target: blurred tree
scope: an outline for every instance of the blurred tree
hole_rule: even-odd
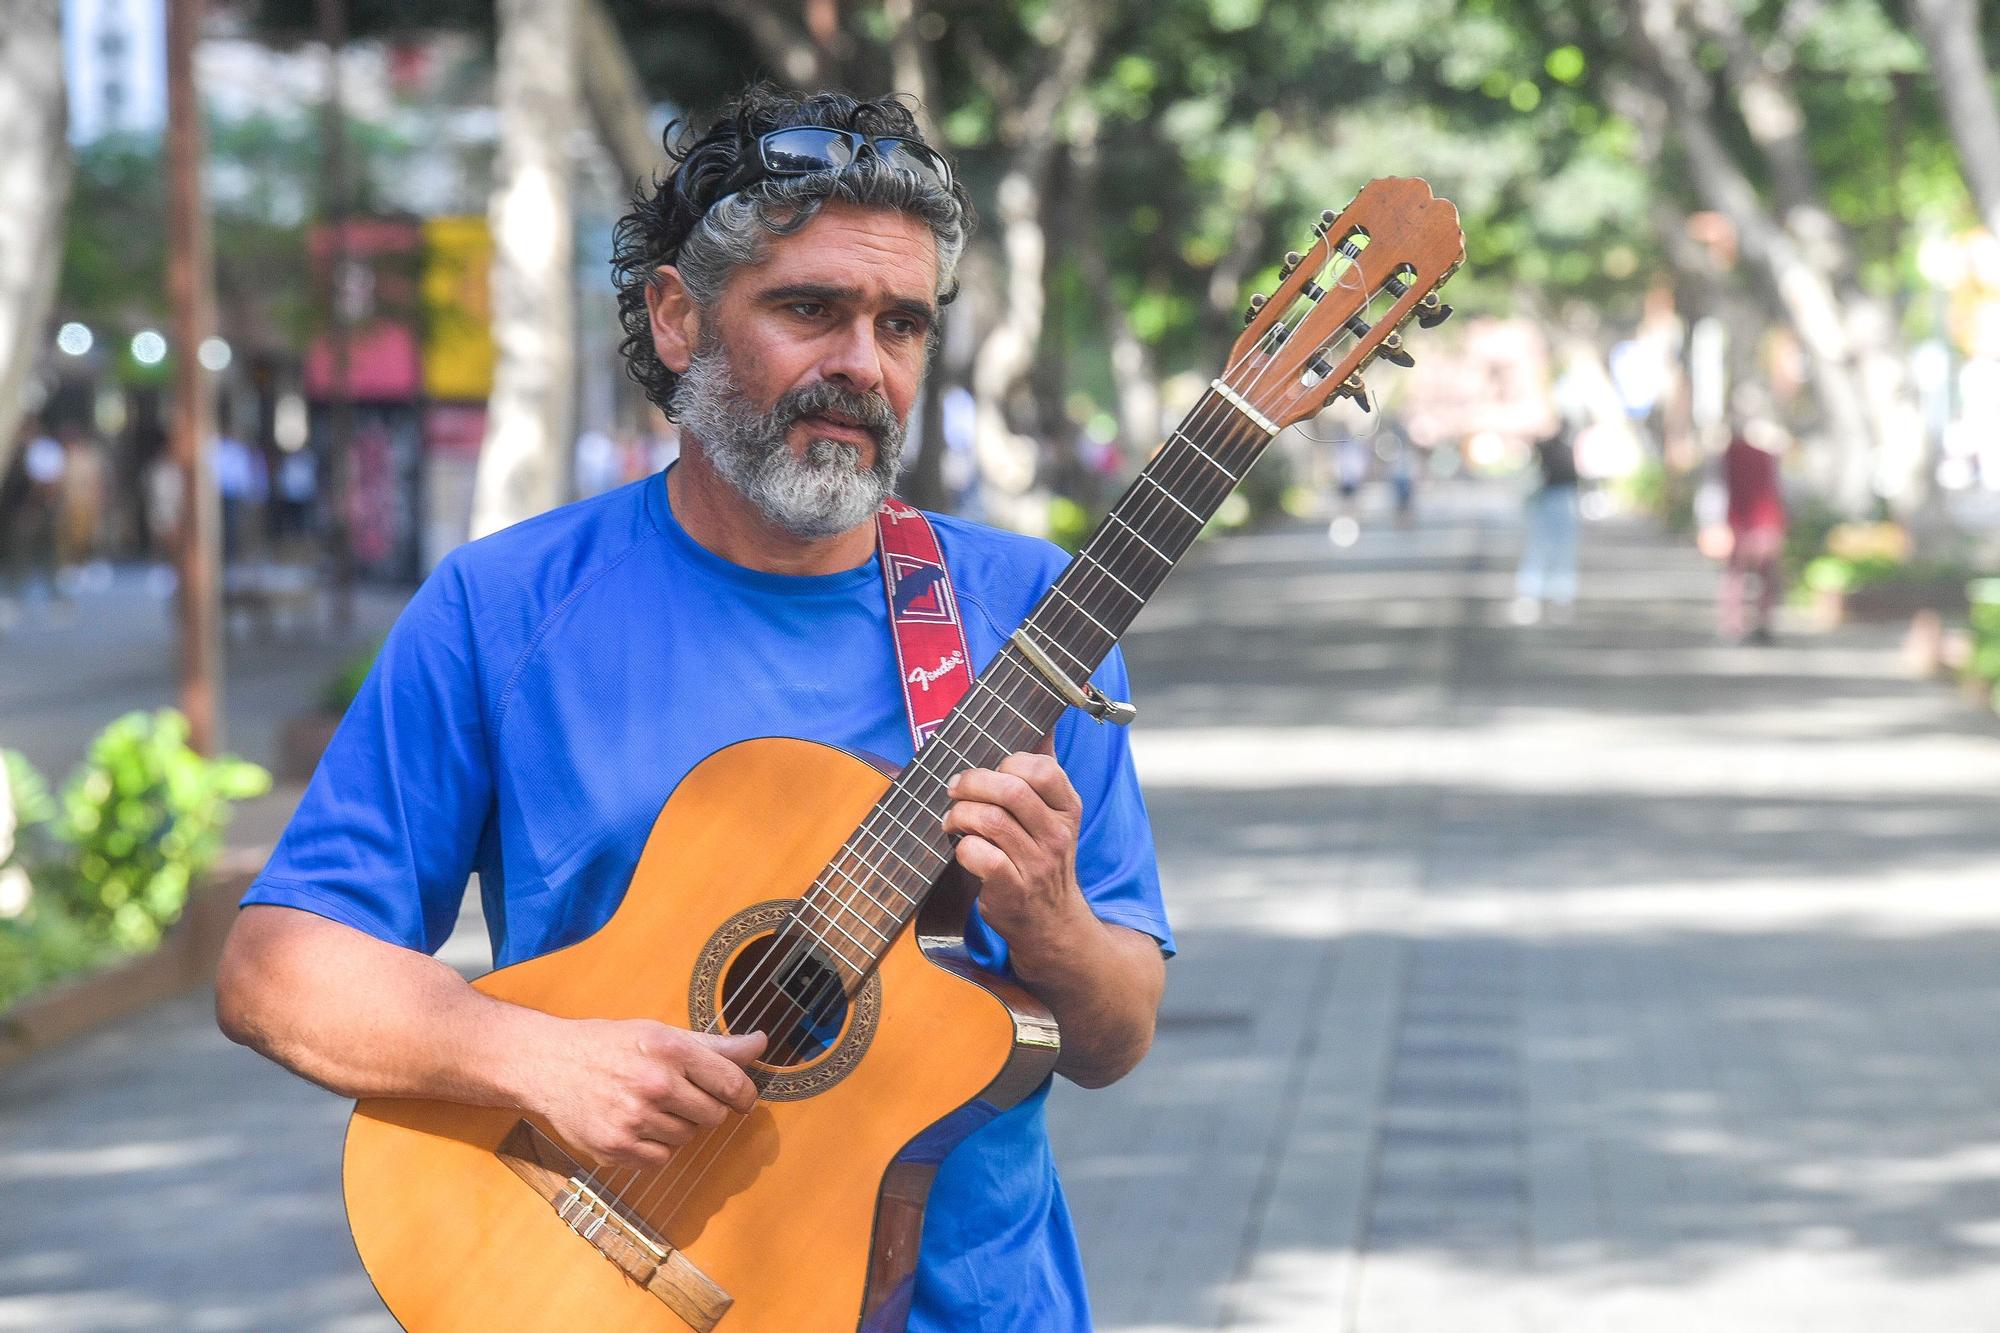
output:
[[[1980,12],[1975,0],[1907,0],[1913,26],[1928,51],[1942,106],[1959,154],[1967,185],[1975,199],[1988,231],[2000,237],[2000,104],[1996,102],[1979,25]],[[1989,4],[1987,18],[1992,19],[1997,11]]]
[[[574,257],[573,168],[568,139],[582,121],[578,59],[578,0],[500,0],[495,95],[499,113],[500,145],[489,218],[494,244],[491,290],[496,361],[485,437],[476,471],[471,534],[476,539],[567,500],[573,430],[576,305]]]
[[[59,5],[56,0],[13,0],[0,31],[0,477],[6,476],[19,433],[23,389],[45,347],[45,323],[55,295],[62,224],[70,179]]]

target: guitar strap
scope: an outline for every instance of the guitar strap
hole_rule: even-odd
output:
[[[970,688],[974,679],[967,641],[941,549],[930,523],[918,509],[890,496],[877,513],[878,549],[907,715],[915,748],[920,750]]]

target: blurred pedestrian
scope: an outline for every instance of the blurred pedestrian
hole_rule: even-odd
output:
[[[1568,619],[1577,594],[1578,480],[1573,430],[1566,422],[1533,445],[1538,485],[1526,500],[1526,533],[1516,577],[1516,594],[1509,613],[1515,624],[1534,624],[1543,617],[1545,606],[1556,619]]]
[[[62,537],[61,528],[65,485],[70,460],[62,444],[44,429],[36,431],[23,449],[21,466],[25,481],[14,532],[8,535],[14,594],[24,595],[32,580],[40,582],[49,600],[61,600],[66,592],[61,574]]]
[[[1787,525],[1779,468],[1784,437],[1773,424],[1738,422],[1720,460],[1722,487],[1726,498],[1727,552],[1718,591],[1718,629],[1725,642],[1772,643],[1772,618],[1781,584],[1780,562]]]
[[[232,434],[223,434],[214,444],[213,460],[215,483],[221,504],[224,563],[232,563],[244,557],[250,536],[249,529],[253,516],[265,502],[269,493],[268,467],[261,452]]]
[[[98,553],[103,519],[109,498],[108,471],[101,447],[82,430],[73,428],[62,434],[64,465],[58,501],[59,513],[57,532],[60,566],[73,571],[94,561]]]
[[[1414,506],[1419,463],[1416,448],[1399,431],[1395,437],[1395,447],[1391,467],[1390,480],[1396,520],[1398,527],[1408,528],[1414,520]]]

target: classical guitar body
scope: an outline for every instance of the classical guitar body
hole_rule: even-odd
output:
[[[691,1145],[659,1172],[585,1171],[543,1125],[513,1112],[426,1101],[368,1100],[358,1106],[348,1132],[343,1180],[352,1235],[370,1277],[396,1319],[415,1333],[595,1328],[760,1333],[901,1329],[906,1324],[923,1204],[937,1162],[971,1131],[1033,1090],[1054,1067],[1055,1024],[1027,993],[970,965],[959,940],[968,900],[947,884],[884,953],[872,980],[818,1024],[818,1040],[763,1068],[764,1095],[754,1111]],[[730,997],[760,965],[769,974],[771,932],[889,787],[888,778],[851,754],[811,742],[766,738],[723,749],[690,772],[661,811],[619,912],[597,933],[572,947],[490,974],[473,984],[490,995],[565,1017],[647,1018],[697,1030],[736,1025]]]

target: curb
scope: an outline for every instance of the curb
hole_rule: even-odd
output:
[[[263,848],[226,852],[189,899],[180,920],[168,930],[159,948],[81,977],[63,982],[0,1013],[0,1074],[30,1058],[150,1006],[212,982],[238,902],[263,862]]]

